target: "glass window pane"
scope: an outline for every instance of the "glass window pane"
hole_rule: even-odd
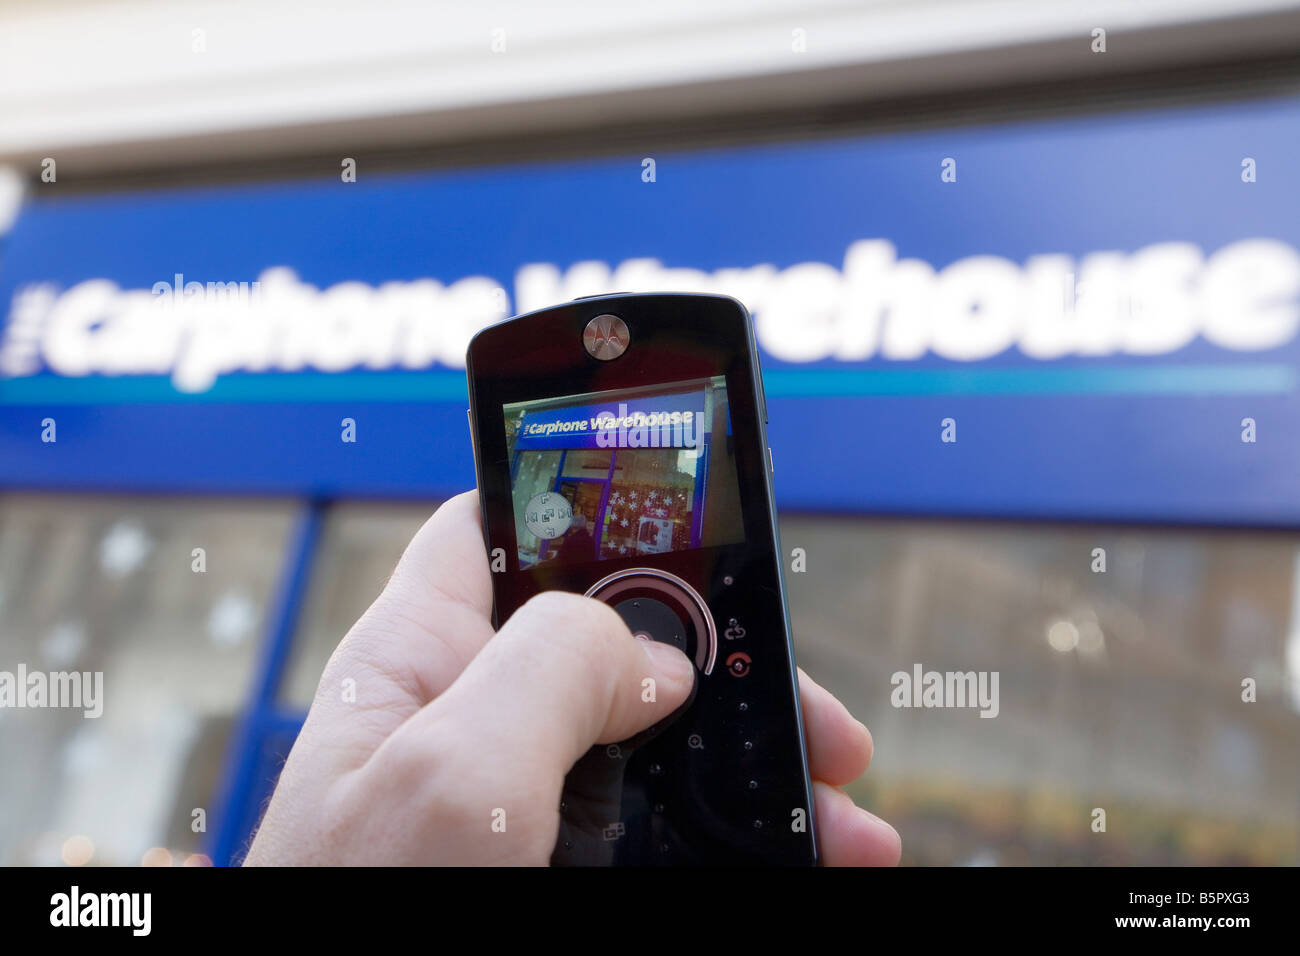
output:
[[[553,490],[564,453],[558,450],[548,451],[535,451],[519,456],[514,484],[516,534],[521,565],[526,567],[536,562],[540,556],[541,540],[528,529],[525,522],[523,504],[536,495]]]
[[[901,830],[906,862],[928,864],[1217,864],[1295,864],[1297,860],[1296,794],[1300,792],[1300,718],[1294,669],[1300,668],[1297,608],[1299,538],[1291,534],[783,517],[783,547],[806,549],[807,571],[787,575],[800,663],[871,728],[877,747],[870,771],[851,791]],[[918,667],[925,672],[998,672],[997,717],[982,720],[975,708],[894,707],[890,697]],[[1106,835],[1091,832],[1092,811],[1107,810]],[[1257,682],[1258,702],[1242,702],[1243,680]]]
[[[638,449],[635,456],[622,455],[617,459],[614,479],[609,486],[609,497],[599,540],[602,559],[689,548],[691,543],[697,455],[671,449]],[[647,530],[656,536],[647,540]]]
[[[434,503],[348,503],[335,506],[327,513],[288,667],[278,696],[283,703],[304,711],[310,706],[326,662],[344,635],[380,593],[410,540],[438,506]]]
[[[0,864],[57,864],[61,860],[106,865],[138,865],[149,851],[177,863],[203,850],[208,834],[192,831],[192,811],[203,809],[209,829],[216,825],[214,801],[233,720],[250,694],[270,596],[279,576],[295,506],[288,504],[238,501],[26,495],[0,495],[0,673],[27,672],[29,702],[34,675],[65,674],[60,704],[77,695],[87,707],[0,707],[0,768],[22,768],[22,772],[0,772]],[[78,696],[73,673],[86,681]]]
[[[612,453],[610,449],[570,449],[565,455],[562,477],[571,478],[585,478],[606,479],[609,475]]]

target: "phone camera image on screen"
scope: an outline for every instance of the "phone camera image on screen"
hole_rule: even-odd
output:
[[[578,563],[681,551],[738,542],[744,535],[725,379],[720,376],[703,380],[671,383],[651,389],[628,389],[505,405],[504,413],[516,526],[519,566],[526,569],[545,562]]]

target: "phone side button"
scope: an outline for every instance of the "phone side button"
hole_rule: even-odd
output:
[[[768,453],[769,461],[769,470],[770,474],[774,475],[774,466],[771,447],[770,448],[770,444],[767,449]]]

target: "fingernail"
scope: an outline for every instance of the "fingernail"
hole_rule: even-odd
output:
[[[656,641],[651,640],[642,642],[644,652],[649,655],[654,669],[667,679],[682,681],[687,681],[693,678],[694,665],[682,652],[673,646]]]
[[[897,830],[891,824],[862,807],[858,807],[858,812],[864,817],[873,825],[889,831],[897,836]]]

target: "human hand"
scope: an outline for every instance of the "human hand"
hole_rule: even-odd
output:
[[[382,593],[343,639],[326,666],[312,706],[244,863],[248,865],[496,865],[548,863],[558,832],[561,793],[566,772],[593,744],[623,741],[665,717],[687,700],[695,680],[692,662],[667,644],[635,640],[614,610],[595,600],[564,592],[547,592],[528,601],[494,635],[491,624],[492,586],[480,527],[477,491],[446,501],[415,535]],[[864,773],[873,749],[870,735],[832,695],[799,671],[800,689],[822,859],[828,865],[895,865],[902,846],[897,832],[836,789]],[[656,701],[642,701],[642,680],[656,680]],[[497,810],[505,810],[505,831],[492,828]]]

